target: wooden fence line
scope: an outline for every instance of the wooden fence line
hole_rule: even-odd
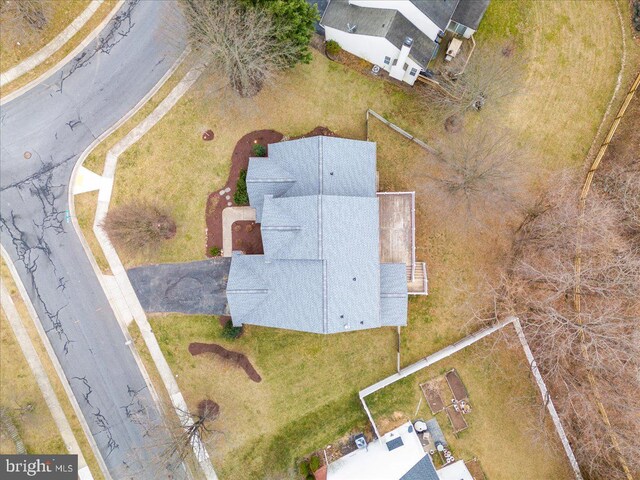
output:
[[[579,199],[579,222],[578,235],[574,265],[575,284],[574,293],[574,308],[576,312],[578,324],[582,326],[583,322],[581,311],[581,287],[580,283],[582,252],[581,246],[584,226],[583,219],[585,214],[586,202],[595,174],[598,169],[612,139],[624,115],[640,84],[640,72],[635,80],[625,98],[600,148],[587,173]],[[633,480],[633,476],[621,451],[617,436],[612,427],[605,407],[601,400],[601,395],[592,372],[588,366],[589,362],[589,354],[585,342],[584,329],[580,329],[580,338],[582,355],[586,364],[588,380],[593,391],[598,410],[607,428],[609,436],[614,447],[620,464],[628,480]]]
[[[417,144],[424,149],[435,155],[439,154],[436,150],[425,142],[417,138],[408,132],[399,127],[388,120],[381,115],[370,109],[367,109],[366,114],[366,139],[369,140],[369,115],[371,115],[401,135]]]

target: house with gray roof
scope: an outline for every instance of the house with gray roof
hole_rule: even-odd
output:
[[[488,6],[490,0],[330,0],[319,23],[324,29],[326,39],[337,41],[343,49],[376,65],[387,71],[391,77],[413,85],[420,71],[425,70],[431,59],[435,57],[445,31],[450,31],[463,38],[470,38],[477,29]]]
[[[321,136],[270,144],[267,158],[250,158],[247,174],[247,192],[261,230],[264,255],[249,255],[233,252],[227,286],[227,300],[234,325],[250,324],[324,334],[391,326],[404,326],[407,320],[407,263],[382,263],[380,257],[380,241],[379,198],[376,192],[376,143]]]
[[[379,480],[474,480],[463,460],[447,464],[441,468],[436,469],[429,453],[425,451],[419,438],[412,424],[407,422],[366,445],[328,464],[327,469],[327,480],[352,480],[356,479]]]

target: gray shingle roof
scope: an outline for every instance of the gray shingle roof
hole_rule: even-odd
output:
[[[376,150],[375,143],[331,137],[319,136],[272,144],[269,147],[269,158],[250,158],[247,176],[247,188],[251,206],[256,208],[258,223],[262,217],[262,207],[265,195],[271,195],[275,197],[289,197],[324,194],[329,195],[364,196],[375,197]]]
[[[459,0],[411,0],[412,3],[443,31],[446,29],[455,9],[458,4]]]
[[[391,326],[406,324],[407,312],[407,273],[405,264],[380,264],[380,317],[383,326]]]
[[[261,229],[265,255],[233,255],[227,288],[227,296],[231,315],[236,326],[245,323],[319,333],[333,333],[386,326],[406,325],[407,309],[406,265],[402,264],[379,264],[379,201],[375,194],[375,143],[325,137],[313,138],[269,145],[270,159],[254,159],[250,162],[247,177],[266,181],[247,182],[248,186],[258,184],[262,190],[249,190],[251,205],[259,203],[261,210]],[[284,183],[289,183],[288,172],[293,172],[294,183],[277,197],[270,194],[257,199],[257,192],[266,192],[265,185],[281,185],[274,178],[282,178]],[[266,166],[273,162],[277,166],[271,170]]]
[[[432,462],[428,455],[426,455],[420,459],[409,471],[400,478],[400,480],[439,480],[439,478]]]
[[[456,22],[466,26],[476,31],[491,0],[460,0],[460,1],[454,12],[452,19]]]
[[[413,39],[413,45],[409,56],[424,68],[432,56],[437,45],[396,10],[375,8],[361,7],[349,4],[348,0],[332,0],[327,8],[321,21],[322,25],[348,32],[350,26],[356,26],[354,34],[384,37],[400,50],[407,35]]]

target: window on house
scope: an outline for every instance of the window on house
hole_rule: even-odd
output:
[[[392,65],[392,66],[396,66],[398,61],[397,59],[394,59]]]
[[[384,60],[384,64],[387,65],[389,65],[391,61],[391,58],[389,56],[385,56]]]
[[[410,71],[410,75],[413,76],[415,76],[417,72],[417,69],[416,68],[412,68]]]
[[[406,71],[408,69],[408,65],[406,62],[403,66],[403,70]]]

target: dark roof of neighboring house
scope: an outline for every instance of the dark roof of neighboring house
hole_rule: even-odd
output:
[[[411,469],[400,478],[400,480],[439,480],[438,476],[429,455],[425,455],[422,459],[415,464]]]
[[[491,0],[460,0],[460,1],[451,19],[456,22],[472,29],[476,31]]]
[[[348,0],[332,0],[329,4],[320,23],[324,26],[355,34],[384,37],[400,50],[405,39],[408,36],[414,40],[409,57],[424,68],[432,56],[437,45],[395,9],[388,9],[361,7],[349,4]],[[355,26],[355,30],[351,31],[348,29]]]
[[[329,137],[311,137],[269,145],[269,158],[254,158],[250,160],[247,175],[247,186],[251,206],[256,208],[258,221],[261,227],[264,255],[233,255],[227,285],[227,298],[234,325],[250,324],[318,333],[332,333],[388,326],[406,325],[407,311],[406,264],[381,264],[379,253],[379,201],[375,192],[376,162],[376,143]]]
[[[406,37],[410,37],[413,41],[409,55],[413,60],[424,68],[428,63],[437,47],[435,42],[422,32],[399,12],[397,12],[390,28],[385,37],[395,46],[400,49],[402,46]]]
[[[316,6],[318,10],[320,19],[322,17],[329,1],[330,0],[307,0],[307,3],[312,6]],[[322,35],[324,34],[324,30],[318,21],[314,21],[314,25],[316,33]]]
[[[411,2],[442,30],[445,30],[460,0],[411,0]]]

